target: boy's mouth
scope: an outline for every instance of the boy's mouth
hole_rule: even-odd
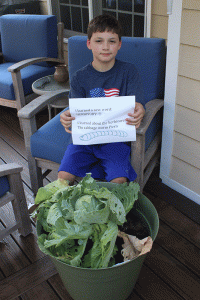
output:
[[[100,55],[107,56],[111,55],[111,53],[100,53],[102,54]]]

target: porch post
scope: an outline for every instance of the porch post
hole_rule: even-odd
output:
[[[179,53],[180,43],[181,17],[182,15],[182,0],[173,0],[172,14],[169,15],[168,28],[167,58],[166,65],[165,95],[164,100],[164,110],[163,129],[162,142],[161,159],[161,163],[160,176],[164,183],[166,183],[169,187],[169,180],[171,164],[172,155],[173,139],[174,123],[175,111],[176,95],[178,72]]]

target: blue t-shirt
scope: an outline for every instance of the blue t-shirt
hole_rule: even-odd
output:
[[[126,62],[116,60],[114,66],[109,70],[105,72],[100,72],[94,69],[91,63],[76,72],[71,79],[70,92],[69,98],[74,98],[107,97],[110,96],[128,96],[135,95],[137,101],[145,106],[143,91],[141,80],[138,72],[136,68],[133,64]]]

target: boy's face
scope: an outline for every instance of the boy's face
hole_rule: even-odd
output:
[[[115,62],[115,58],[119,49],[121,48],[121,41],[119,41],[119,38],[117,34],[110,31],[107,31],[103,32],[97,32],[93,33],[91,39],[87,41],[87,45],[88,49],[92,50],[93,56],[93,66],[97,68],[101,69],[101,65],[103,67],[108,66],[108,69],[113,66]]]

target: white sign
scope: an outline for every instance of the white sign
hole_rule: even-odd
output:
[[[69,107],[71,115],[76,118],[72,122],[72,136],[73,144],[80,145],[100,144],[107,143],[117,142],[136,141],[136,131],[135,126],[126,124],[125,120],[128,116],[128,113],[133,113],[135,106],[135,96],[122,96],[120,97],[112,97],[90,98],[77,98],[69,99]]]

